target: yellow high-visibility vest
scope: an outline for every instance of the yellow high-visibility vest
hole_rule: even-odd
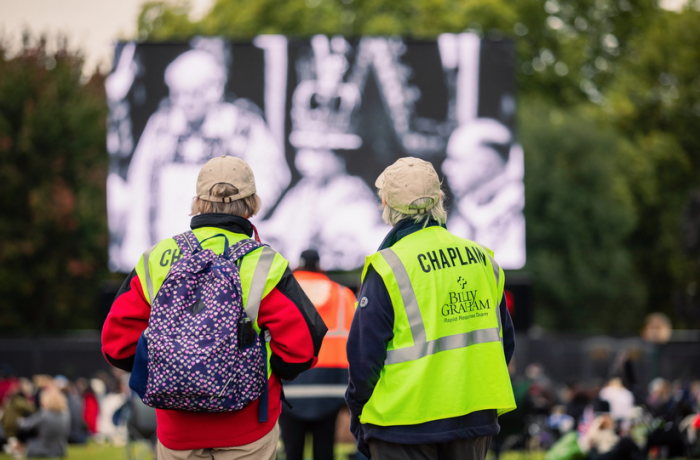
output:
[[[408,425],[461,416],[480,410],[495,409],[499,415],[517,408],[504,354],[499,304],[504,292],[504,273],[493,258],[491,251],[474,242],[456,236],[441,227],[428,227],[405,237],[391,247],[367,257],[362,276],[363,280],[371,264],[385,282],[394,310],[393,337],[388,345],[387,355],[376,386],[360,417],[360,422],[384,426]]]
[[[249,317],[254,318],[253,326],[259,335],[261,331],[257,320],[258,312],[262,299],[274,289],[281,279],[288,265],[288,261],[268,246],[264,246],[249,253],[241,259],[239,267],[242,291],[242,298],[244,307]],[[169,272],[172,264],[178,261],[182,256],[177,244],[173,238],[168,238],[161,241],[142,255],[135,269],[139,278],[145,296],[148,303],[152,303]],[[230,247],[248,236],[212,227],[202,227],[193,231],[204,250],[211,249],[217,254],[223,254],[225,242],[223,238],[210,238],[223,233],[228,240]],[[270,358],[271,354],[269,340],[266,339],[268,379],[271,374]]]

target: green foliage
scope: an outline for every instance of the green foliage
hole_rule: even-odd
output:
[[[109,443],[98,443],[91,441],[85,444],[71,444],[68,448],[67,460],[124,460],[127,447],[123,446],[116,446]],[[143,460],[154,460],[154,456],[149,443],[144,441],[130,443],[128,456],[125,458],[135,458]],[[15,456],[2,452],[0,455],[0,460],[14,460]]]
[[[645,158],[648,165],[645,170],[638,168],[630,178],[643,225],[638,226],[630,239],[629,247],[635,254],[640,273],[649,283],[649,304],[670,314],[688,309],[681,293],[694,292],[700,273],[700,254],[691,252],[683,243],[691,236],[683,228],[694,227],[697,223],[685,217],[690,197],[700,189],[697,179],[700,174],[700,137],[696,134],[700,122],[700,12],[688,8],[683,13],[659,12],[643,31],[630,40],[629,51],[622,59],[614,81],[606,93],[609,103],[606,108],[607,118],[616,125],[622,134],[635,140],[637,147],[635,157]],[[683,327],[699,327],[700,319],[695,298],[695,313],[688,311],[675,317]]]
[[[601,93],[614,79],[618,69],[618,61],[628,54],[630,42],[659,11],[648,0],[592,0],[564,1],[550,0],[544,2],[528,1],[512,3],[518,10],[518,23],[512,31],[521,37],[518,41],[521,69],[519,85],[522,92],[548,98],[553,105],[575,105],[586,99],[598,103],[602,101]]]
[[[700,139],[695,131],[700,119],[700,51],[700,11],[689,9],[680,14],[665,12],[656,15],[645,30],[631,40],[628,53],[623,59],[610,95],[611,109],[621,130],[626,133],[644,133],[654,130],[660,130],[673,134],[688,154],[695,167],[700,164]]]
[[[147,1],[142,6],[141,12],[138,17],[138,37],[143,40],[147,38],[151,40],[184,39],[195,35],[201,33],[200,28],[190,22],[188,17],[189,7],[187,3],[174,3],[166,4],[160,1]]]
[[[95,327],[97,293],[106,271],[107,232],[105,214],[106,151],[104,146],[106,109],[102,80],[98,74],[86,84],[81,83],[82,60],[79,55],[63,47],[54,53],[47,53],[43,41],[35,46],[26,44],[16,57],[7,58],[5,49],[0,48],[0,177],[0,329],[4,332],[41,331]]]
[[[395,35],[423,39],[432,39],[445,32],[475,31],[493,39],[520,37],[517,43],[521,62],[519,86],[524,93],[536,93],[556,104],[576,104],[588,98],[600,102],[602,90],[611,82],[618,60],[627,53],[629,41],[658,11],[650,0],[594,0],[562,1],[520,0],[516,2],[501,0],[266,0],[254,2],[243,0],[217,0],[209,13],[199,21],[189,21],[187,2],[154,1],[146,3],[139,18],[139,35],[141,39],[158,40],[187,39],[197,34],[221,36],[239,40],[252,38],[261,33],[275,33],[304,37],[316,34],[373,35]]]
[[[536,279],[537,323],[554,330],[613,331],[633,331],[639,328],[644,315],[645,285],[635,273],[632,255],[625,245],[626,240],[637,224],[635,206],[624,170],[627,166],[624,153],[631,149],[629,143],[612,129],[601,127],[588,111],[577,108],[565,110],[554,109],[547,104],[534,102],[523,106],[520,113],[523,146],[526,152],[526,193],[529,252],[527,266]],[[623,307],[625,315],[618,314]]]

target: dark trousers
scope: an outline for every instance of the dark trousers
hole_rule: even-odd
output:
[[[372,455],[372,460],[485,460],[489,448],[491,436],[467,439],[460,439],[444,443],[412,445],[404,444],[397,444],[375,439],[369,440],[369,448]]]
[[[279,422],[287,460],[303,460],[305,439],[307,432],[311,432],[313,439],[313,460],[334,460],[334,446],[336,419],[338,414],[336,413],[323,419],[311,421],[299,420],[288,415],[283,412],[280,416]]]

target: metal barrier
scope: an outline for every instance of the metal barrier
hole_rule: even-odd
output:
[[[579,381],[604,380],[610,377],[626,357],[631,363],[639,383],[645,385],[656,376],[671,379],[700,379],[700,341],[679,341],[661,345],[649,344],[638,338],[617,338],[604,336],[552,337],[533,338],[523,334],[516,337],[515,367],[517,375],[522,375],[527,365],[536,362],[542,364],[547,375],[556,382],[573,383]],[[94,332],[66,337],[17,338],[0,338],[0,369],[9,367],[19,376],[30,376],[36,374],[65,375],[69,378],[90,377],[100,370],[109,370],[110,366],[102,356],[99,332]]]
[[[693,340],[683,341],[675,341],[662,345],[651,344],[637,337],[582,336],[574,337],[569,336],[534,338],[519,334],[516,338],[516,349],[515,356],[516,374],[522,375],[527,365],[531,363],[540,363],[549,377],[557,382],[570,383],[598,380],[603,381],[620,372],[626,360],[634,373],[637,382],[642,385],[649,383],[653,378],[660,377],[670,380],[681,379],[685,380],[700,379],[700,341]]]
[[[12,372],[20,376],[30,376],[36,374],[64,375],[70,379],[81,377],[90,377],[100,370],[109,370],[110,366],[106,361],[101,352],[101,344],[99,331],[72,337],[9,338],[0,338],[0,368],[5,372]]]

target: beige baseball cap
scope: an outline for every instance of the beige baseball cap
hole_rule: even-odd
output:
[[[375,182],[377,188],[384,190],[385,199],[388,206],[405,214],[417,214],[426,212],[437,204],[440,198],[440,182],[437,174],[431,163],[414,157],[403,157],[385,169]],[[421,198],[432,198],[432,203],[422,209],[409,208],[410,204]]]
[[[245,198],[256,193],[255,181],[253,173],[249,165],[244,161],[235,157],[225,155],[209,160],[201,169],[198,176],[196,192],[199,199],[212,202],[230,202]],[[224,197],[217,197],[210,195],[214,186],[221,183],[230,185],[239,190],[237,194]]]

